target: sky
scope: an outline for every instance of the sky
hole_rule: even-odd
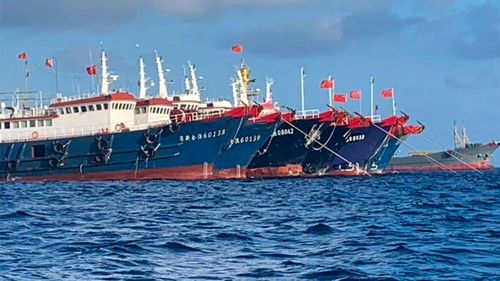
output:
[[[179,92],[183,86],[183,65],[190,61],[204,78],[201,83],[206,89],[203,96],[211,98],[231,98],[229,79],[242,57],[251,68],[259,89],[265,89],[265,77],[272,77],[275,82],[273,90],[275,101],[300,110],[300,67],[304,66],[306,74],[305,83],[306,108],[325,110],[329,95],[318,84],[329,75],[335,77],[337,94],[360,88],[363,94],[362,113],[369,114],[370,74],[375,78],[375,101],[383,117],[391,113],[391,102],[380,98],[380,90],[394,88],[397,108],[409,114],[413,122],[420,121],[426,125],[425,137],[413,137],[408,142],[417,149],[436,150],[453,147],[452,125],[455,119],[459,125],[465,124],[472,141],[485,142],[500,138],[500,2],[484,0],[377,0],[107,0],[0,0],[0,85],[0,93],[24,88],[24,64],[16,57],[24,51],[29,55],[29,89],[51,93],[55,91],[54,71],[44,66],[45,58],[54,57],[58,66],[59,91],[68,96],[91,91],[91,80],[84,69],[92,63],[98,63],[101,41],[109,57],[109,68],[120,77],[114,87],[137,93],[138,59],[142,54],[146,63],[148,76],[156,80],[153,50],[157,50],[164,58],[164,67],[170,69],[166,78],[175,81],[171,88]],[[231,47],[236,44],[244,45],[243,55],[231,53]],[[358,101],[349,101],[346,107],[353,111],[359,111]],[[149,95],[155,95],[158,88],[150,88]]]

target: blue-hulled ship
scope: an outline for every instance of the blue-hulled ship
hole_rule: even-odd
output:
[[[239,107],[228,109],[201,102],[197,98],[198,93],[196,87],[188,89],[183,95],[168,96],[165,85],[160,86],[159,97],[146,97],[146,79],[144,75],[144,64],[141,57],[140,95],[138,99],[128,92],[109,90],[110,85],[118,77],[108,73],[105,54],[102,50],[101,63],[101,93],[71,98],[58,96],[49,107],[2,107],[0,118],[0,153],[3,157],[0,166],[0,178],[7,180],[29,181],[42,180],[113,180],[136,179],[209,179],[215,177],[214,162],[233,141],[241,128],[251,117],[256,117],[260,111],[257,107]],[[234,155],[233,161],[250,158],[253,151],[239,150]],[[162,69],[159,73],[160,83],[165,81]],[[157,55],[158,68],[161,69],[161,61]],[[225,165],[224,161],[218,158],[218,165]],[[15,99],[14,104],[19,104],[19,99]]]

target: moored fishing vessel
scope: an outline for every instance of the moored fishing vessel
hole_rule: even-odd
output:
[[[200,103],[190,98],[174,96],[170,99],[161,97],[150,98],[145,96],[145,79],[142,71],[144,66],[141,58],[141,93],[139,99],[125,91],[113,92],[109,91],[109,86],[117,77],[112,78],[107,69],[105,54],[102,50],[101,62],[102,76],[101,93],[69,98],[58,96],[49,107],[3,107],[0,119],[0,154],[4,156],[1,164],[0,177],[5,180],[31,181],[36,180],[112,180],[135,179],[209,179],[214,177],[213,168],[216,157],[224,147],[230,143],[242,123],[246,122],[252,115],[257,116],[260,111],[257,107],[241,107],[224,110],[213,108],[209,110],[195,110]],[[236,159],[251,157],[242,152],[234,154]]]

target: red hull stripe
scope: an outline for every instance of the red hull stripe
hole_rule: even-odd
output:
[[[463,170],[461,171],[470,170],[474,170],[470,167],[480,170],[492,170],[496,168],[488,162],[482,162],[467,163],[469,165],[463,164],[447,165],[445,166],[447,170]],[[386,172],[401,171],[445,171],[444,167],[439,166],[435,165],[427,165],[429,166],[410,167],[388,168],[385,170]]]

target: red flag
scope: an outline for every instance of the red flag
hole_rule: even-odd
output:
[[[381,97],[384,98],[393,98],[394,92],[393,94],[393,90],[392,88],[390,89],[386,89],[381,92]]]
[[[334,80],[332,79],[330,80],[323,80],[320,85],[320,88],[323,89],[330,89],[334,88]]]
[[[240,44],[232,46],[232,49],[231,49],[233,53],[242,53],[243,51],[243,45]]]
[[[45,62],[45,65],[50,68],[52,68],[54,65],[54,59],[52,58],[47,58]]]
[[[361,90],[352,90],[350,93],[349,97],[353,100],[360,100],[361,98]]]
[[[97,75],[97,66],[95,65],[93,65],[86,68],[88,74],[91,75]]]
[[[27,58],[27,54],[26,52],[22,52],[24,53],[20,53],[18,56],[18,59],[22,60],[26,60]]]
[[[343,94],[335,94],[333,98],[333,101],[339,103],[344,103],[344,105],[347,101],[347,96]]]

